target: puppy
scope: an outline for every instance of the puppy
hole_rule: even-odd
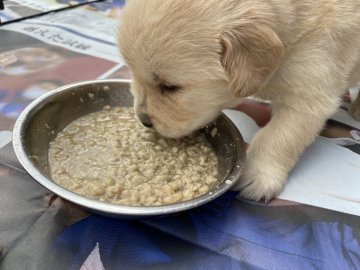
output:
[[[125,8],[119,31],[119,44],[120,50],[133,75],[131,90],[135,98],[135,110],[141,122],[146,126],[152,126],[164,136],[176,138],[186,135],[215,119],[222,109],[234,106],[240,99],[251,96],[272,101],[273,118],[253,139],[247,151],[247,158],[242,170],[242,176],[235,186],[242,196],[249,199],[268,201],[282,190],[288,174],[304,150],[315,138],[327,119],[338,107],[341,95],[349,85],[350,76],[360,58],[360,0],[305,0],[301,1],[281,0],[165,0],[130,0]]]

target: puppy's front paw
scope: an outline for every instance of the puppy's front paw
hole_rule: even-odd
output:
[[[239,191],[239,196],[248,199],[258,201],[263,200],[267,202],[273,198],[281,192],[283,188],[286,181],[287,174],[275,169],[271,165],[259,164],[256,163],[258,162],[246,161],[242,170],[241,176],[238,182],[234,185],[233,190]]]

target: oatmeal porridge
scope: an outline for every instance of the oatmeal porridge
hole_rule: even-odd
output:
[[[164,205],[192,199],[206,193],[213,188],[217,181],[217,157],[201,132],[180,140],[169,139],[162,137],[153,130],[142,127],[135,117],[132,109],[119,107],[111,108],[107,106],[101,111],[89,114],[78,119],[67,126],[50,144],[49,157],[50,169],[52,177],[56,183],[78,194],[98,200],[122,205],[143,206]]]

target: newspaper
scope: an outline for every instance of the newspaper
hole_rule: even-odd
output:
[[[12,129],[15,121],[21,111],[34,99],[46,92],[65,84],[87,80],[110,78],[129,78],[130,74],[128,68],[124,66],[124,62],[118,50],[116,43],[116,29],[123,5],[125,1],[107,1],[77,8],[5,25],[0,27],[0,117],[1,129]]]
[[[104,1],[105,0],[6,0],[4,3],[5,10],[0,11],[0,23],[8,22],[22,18],[26,18],[48,12],[66,8],[70,6],[75,6],[83,4],[95,2]]]
[[[130,78],[130,73],[117,48],[117,42],[116,27],[121,19],[124,2],[115,0],[96,3],[2,26],[0,32],[0,130],[12,130],[15,120],[23,109],[33,100],[46,92],[65,84],[87,80],[113,78]],[[360,216],[359,200],[360,180],[360,122],[351,118],[347,111],[350,103],[350,97],[343,102],[339,110],[328,123],[318,138],[306,151],[302,156],[298,164],[290,174],[288,183],[284,191],[279,195],[278,199],[304,203]],[[226,110],[225,113],[230,117],[240,130],[246,142],[250,143],[257,131],[271,119],[271,111],[265,103],[261,104],[251,101],[258,113],[252,114],[243,110],[239,107],[234,110]],[[358,92],[358,88],[350,90],[350,96],[354,100]],[[2,133],[8,136],[4,140],[9,138],[9,133]],[[51,1],[33,1],[39,3]],[[18,1],[23,3],[31,1]]]
[[[106,0],[8,0],[4,2],[4,10],[0,11],[0,23],[4,23],[9,22],[20,19],[39,15],[53,11],[55,11],[67,8],[94,2],[104,1]]]
[[[119,53],[116,44],[116,29],[118,22],[117,20],[121,17],[121,9],[125,1],[113,1],[91,5],[87,5],[83,7],[56,13],[45,15],[38,18],[22,21],[15,24],[10,24],[2,27],[3,30],[8,30],[22,33],[49,44],[63,47],[69,50],[104,58],[110,60],[119,59]]]
[[[355,101],[356,98],[360,93],[358,84],[356,87],[349,89],[349,95],[345,95],[342,103],[337,112],[331,116],[323,130],[313,143],[306,149],[293,169],[289,174],[288,181],[283,191],[277,197],[277,199],[307,204],[337,211],[354,215],[360,216],[360,209],[359,205],[360,199],[360,122],[353,119],[348,112],[351,102]],[[249,144],[256,133],[271,120],[271,111],[268,107],[269,103],[256,103],[252,101],[248,104],[239,106],[236,110],[225,110],[225,114],[233,121],[240,131],[245,141]]]

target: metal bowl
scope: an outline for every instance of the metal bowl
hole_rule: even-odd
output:
[[[126,206],[97,201],[77,194],[66,189],[55,183],[51,178],[48,163],[48,157],[49,143],[56,137],[57,133],[61,131],[74,120],[89,113],[101,110],[105,105],[127,107],[132,106],[133,98],[129,91],[130,81],[124,80],[101,80],[72,84],[47,93],[31,103],[21,114],[14,127],[13,144],[16,155],[22,165],[33,178],[46,188],[61,197],[94,212],[109,216],[124,217],[140,217],[162,215],[178,212],[194,208],[211,201],[227,191],[240,176],[240,169],[244,159],[245,149],[242,137],[235,125],[223,114],[211,125],[203,131],[215,151],[218,158],[218,185],[206,194],[191,200],[170,205],[143,207]],[[215,125],[218,130],[217,136],[211,136],[211,131]]]

